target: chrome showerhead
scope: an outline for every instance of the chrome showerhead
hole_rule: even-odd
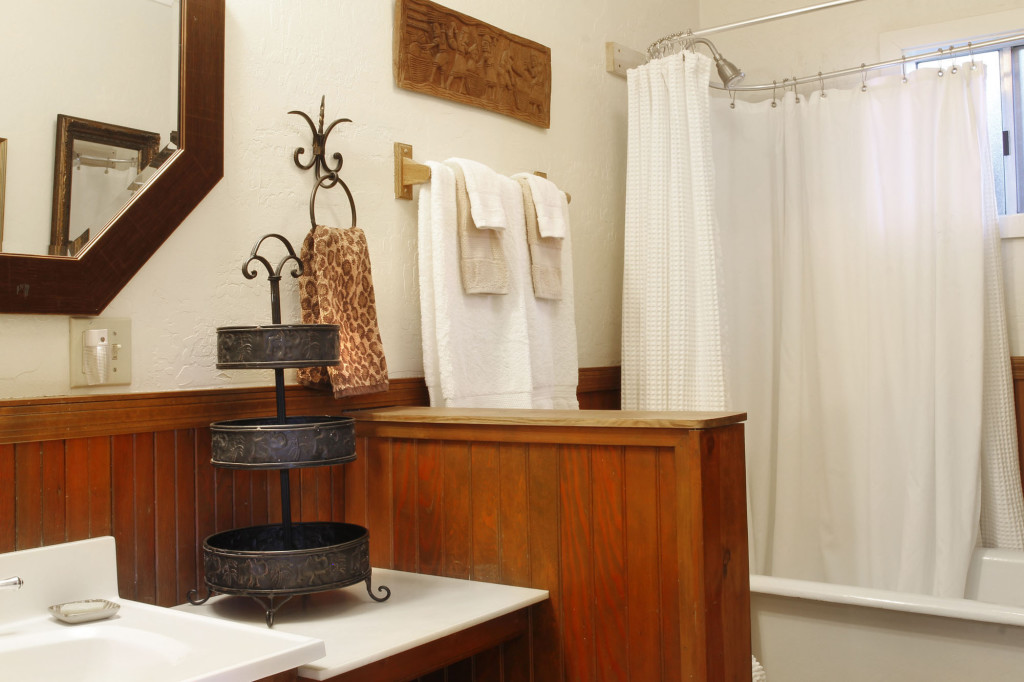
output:
[[[745,75],[742,71],[731,62],[720,55],[716,59],[716,65],[718,73],[723,84],[727,88],[731,87],[742,81]]]
[[[696,37],[691,39],[691,43],[701,43],[707,45],[713,56],[719,76],[724,86],[728,88],[740,82],[746,75],[731,62],[723,57],[713,44],[708,39]]]

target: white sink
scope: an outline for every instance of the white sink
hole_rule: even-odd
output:
[[[180,682],[187,680],[250,681],[298,667],[322,657],[326,650],[321,640],[228,621],[214,619],[119,598],[116,592],[116,568],[113,537],[83,541],[0,555],[0,579],[19,574],[25,585],[19,590],[0,590],[0,668],[4,678],[24,682],[47,680]],[[112,618],[79,624],[66,624],[49,615],[48,605],[93,598],[109,599],[121,607]]]

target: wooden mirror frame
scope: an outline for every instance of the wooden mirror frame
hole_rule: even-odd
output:
[[[76,257],[43,256],[0,253],[0,313],[97,315],[101,312],[223,176],[224,44],[225,0],[181,0],[179,103],[180,140],[179,149],[111,221],[101,235],[87,245]]]

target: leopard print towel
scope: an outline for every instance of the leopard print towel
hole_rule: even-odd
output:
[[[298,371],[298,383],[314,388],[332,390],[335,398],[384,391],[388,389],[387,365],[379,333],[369,255],[364,232],[358,228],[341,229],[317,226],[307,234],[301,249],[303,272],[299,279],[301,313],[303,324],[339,324],[341,363],[334,367],[303,368]]]

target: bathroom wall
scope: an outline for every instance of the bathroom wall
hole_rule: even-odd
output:
[[[392,143],[412,143],[417,160],[441,160],[455,155],[475,158],[504,173],[540,170],[573,194],[574,267],[580,366],[618,365],[625,158],[625,82],[604,72],[604,43],[608,39],[642,48],[661,35],[690,26],[697,16],[698,0],[585,0],[497,2],[485,0],[447,0],[447,6],[551,47],[553,80],[550,131],[493,113],[397,89],[392,76],[393,2],[353,0],[227,0],[226,52],[225,177],[104,312],[106,316],[133,319],[133,383],[129,386],[71,390],[68,379],[68,317],[0,315],[0,399],[91,393],[149,392],[272,384],[267,372],[218,372],[214,367],[214,327],[270,321],[266,278],[245,281],[239,270],[256,238],[268,232],[282,233],[298,246],[309,227],[308,202],[313,177],[295,167],[291,156],[297,146],[309,146],[307,124],[286,112],[299,108],[315,118],[323,94],[328,121],[346,116],[354,121],[335,128],[327,153],[342,152],[345,162],[342,174],[353,191],[371,254],[382,335],[392,377],[422,376],[416,260],[416,204],[393,199]],[[351,224],[346,201],[341,191],[320,191],[316,215],[321,223],[342,226]],[[283,283],[284,320],[298,320],[295,282]]]
[[[863,0],[851,4],[749,27],[731,30],[709,36],[724,55],[747,73],[746,84],[758,84],[847,68],[899,57],[894,51],[895,32],[908,45],[915,45],[916,35],[929,44],[932,40],[960,44],[966,39],[1009,31],[1024,32],[1024,5],[1018,0]],[[1024,355],[1024,238],[1016,237],[1002,240],[1008,326],[1011,355]],[[723,25],[818,3],[787,0],[700,0],[700,28]],[[846,82],[855,86],[859,84],[859,75]],[[958,33],[960,23],[968,33]],[[1009,234],[1022,234],[1018,228]]]

